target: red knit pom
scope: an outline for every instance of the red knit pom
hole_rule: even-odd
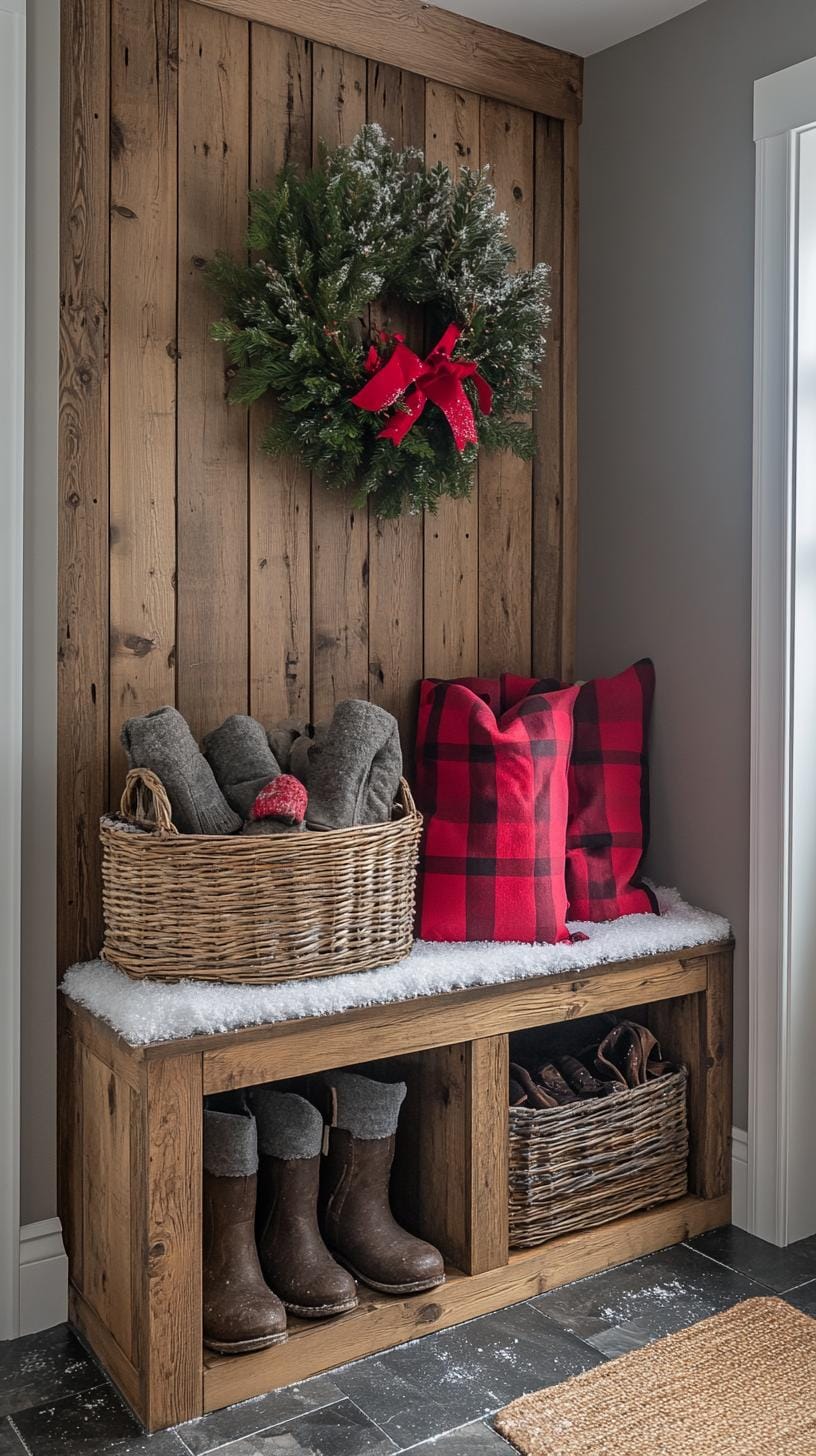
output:
[[[258,794],[250,812],[250,817],[253,821],[268,818],[276,818],[289,823],[299,823],[305,818],[308,796],[305,786],[296,778],[289,774],[282,774],[264,787]]]

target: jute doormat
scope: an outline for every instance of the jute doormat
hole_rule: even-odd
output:
[[[752,1299],[562,1384],[518,1399],[501,1411],[495,1421],[496,1429],[525,1456],[816,1456],[816,1322],[778,1298]]]

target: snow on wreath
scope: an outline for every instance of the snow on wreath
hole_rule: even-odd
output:
[[[377,515],[392,517],[434,507],[441,496],[463,497],[469,494],[478,447],[532,457],[535,447],[527,416],[539,381],[549,309],[549,268],[512,271],[515,255],[486,170],[462,170],[457,181],[441,163],[426,171],[421,151],[395,151],[377,125],[365,125],[350,146],[321,150],[319,164],[304,177],[284,168],[270,189],[250,192],[249,265],[219,253],[207,271],[223,302],[224,316],[213,328],[213,336],[224,344],[230,363],[230,399],[248,406],[268,394],[277,407],[261,444],[269,454],[294,456],[332,490],[355,487],[357,504],[369,498]]]

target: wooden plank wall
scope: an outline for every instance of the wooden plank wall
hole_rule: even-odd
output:
[[[96,819],[120,794],[125,764],[118,737],[125,717],[174,701],[199,736],[231,712],[250,711],[266,722],[325,718],[343,696],[368,696],[396,713],[409,751],[419,678],[514,670],[569,676],[572,670],[575,528],[576,171],[580,62],[409,0],[388,0],[395,23],[369,34],[356,1],[311,0],[303,14],[287,0],[154,0],[63,0],[63,108],[60,657],[60,965],[96,952],[100,940]],[[471,500],[443,503],[436,514],[384,522],[327,491],[292,462],[272,462],[257,449],[268,406],[246,412],[227,403],[224,358],[208,334],[219,307],[203,278],[203,264],[219,246],[240,253],[247,224],[247,187],[270,181],[284,160],[306,168],[322,138],[332,145],[351,139],[366,118],[453,169],[488,164],[522,267],[542,258],[553,268],[553,322],[536,427],[539,451],[534,467],[504,456],[483,457]],[[302,24],[312,39],[264,23],[273,13],[279,24]],[[351,34],[359,49],[340,50],[325,40]],[[417,35],[441,38],[418,60]],[[484,94],[462,88],[458,77],[472,73]],[[391,317],[415,337],[422,320]],[[326,31],[328,12],[342,14],[343,26]],[[536,112],[539,96],[559,115]]]

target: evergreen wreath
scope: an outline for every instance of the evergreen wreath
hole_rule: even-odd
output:
[[[468,495],[479,448],[510,451],[527,460],[534,454],[533,434],[526,422],[539,381],[549,309],[549,268],[541,263],[531,271],[509,271],[516,257],[485,170],[462,170],[457,181],[443,164],[425,170],[421,151],[393,149],[378,125],[368,124],[350,145],[320,152],[319,165],[302,178],[286,167],[270,189],[250,192],[249,265],[219,253],[207,271],[223,301],[224,315],[211,332],[225,347],[230,364],[230,399],[248,406],[268,394],[278,405],[261,445],[272,456],[292,455],[332,490],[355,486],[357,503],[369,498],[377,515],[389,517],[435,507],[440,497]],[[407,339],[376,326],[371,317],[387,322],[389,307],[405,312],[413,305],[417,337]]]

